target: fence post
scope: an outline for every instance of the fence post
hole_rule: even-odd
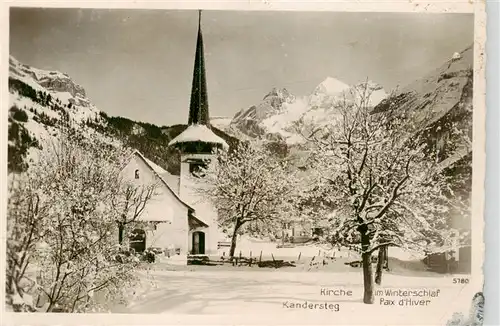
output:
[[[301,257],[301,252],[300,252],[298,257],[297,262],[299,262]]]
[[[262,249],[260,252],[259,263],[261,263],[262,259]]]
[[[277,264],[274,257],[273,253],[271,253],[273,262],[275,267],[276,268],[277,268]]]
[[[315,256],[314,255],[309,263],[309,266],[308,271],[311,270],[311,269],[313,266],[315,260]]]

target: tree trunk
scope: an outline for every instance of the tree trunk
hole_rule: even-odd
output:
[[[9,271],[7,272],[6,279],[6,285],[7,283],[6,289],[6,293],[12,294],[15,292],[13,291],[14,285],[14,277],[15,269],[9,266]]]
[[[238,223],[236,223],[233,234],[231,240],[231,245],[229,255],[230,258],[234,257],[234,253],[236,248],[237,234],[237,232],[239,228],[241,225]]]
[[[384,248],[385,261],[383,268],[387,270],[388,272],[389,270],[389,263],[388,265],[389,259],[388,252],[389,246],[385,246]]]
[[[121,222],[119,222],[118,225],[119,232],[118,237],[119,244],[122,245],[124,236],[125,228],[125,224]]]
[[[386,253],[387,251],[387,246],[383,246],[378,249],[378,257],[376,271],[375,278],[375,282],[377,285],[381,285],[382,279],[383,269],[384,269],[387,262],[387,257]]]
[[[363,302],[366,304],[373,304],[374,300],[373,289],[374,289],[373,274],[371,259],[371,252],[367,251],[369,250],[370,240],[368,235],[366,235],[366,232],[361,232],[362,254],[363,280],[364,278],[364,295]]]

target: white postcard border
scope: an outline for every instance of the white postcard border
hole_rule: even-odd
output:
[[[206,9],[219,10],[251,10],[338,11],[441,13],[475,13],[474,72],[473,156],[472,235],[472,245],[473,249],[471,283],[464,287],[458,300],[469,305],[473,295],[482,289],[484,280],[483,273],[484,251],[484,188],[486,155],[485,151],[486,123],[485,92],[486,92],[485,73],[486,14],[484,1],[434,1],[430,2],[418,1],[345,1],[162,1],[11,1],[5,2],[1,12],[2,18],[2,60],[0,64],[2,73],[2,112],[7,113],[8,91],[7,83],[8,70],[7,59],[9,55],[8,46],[9,34],[8,11],[10,6],[88,8]],[[275,315],[262,315],[257,311],[251,316],[215,315],[194,316],[164,314],[160,315],[84,314],[45,314],[7,313],[1,318],[6,324],[43,325],[151,325],[159,324],[180,325],[202,324],[211,325],[234,324],[284,324],[288,325],[311,324],[339,324],[347,322],[351,324],[371,324],[375,322],[374,317],[369,318],[364,309],[349,312],[332,314],[328,321],[323,314],[314,315],[297,313],[280,316],[278,308]],[[404,319],[404,309],[400,309],[397,314],[386,314],[379,308],[380,316],[378,320],[382,324],[407,324],[420,325],[419,321],[409,321]],[[2,234],[2,241],[5,241],[5,229],[6,195],[1,202],[2,217],[0,223]],[[456,303],[450,302],[449,307],[443,307],[443,321],[450,317]],[[2,168],[6,171],[6,138],[2,142]],[[5,289],[5,270],[2,269],[1,289],[3,294]],[[5,246],[2,246],[0,261],[5,262]],[[2,119],[2,130],[7,130],[7,119]],[[6,190],[6,172],[1,180]],[[378,311],[367,307],[366,311]],[[4,303],[2,299],[2,311]]]

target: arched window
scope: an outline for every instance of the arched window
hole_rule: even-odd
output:
[[[139,179],[139,171],[137,168],[135,171],[135,179]]]

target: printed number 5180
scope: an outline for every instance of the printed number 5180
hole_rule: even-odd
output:
[[[453,278],[453,284],[467,284],[469,283],[469,279],[467,278]]]

